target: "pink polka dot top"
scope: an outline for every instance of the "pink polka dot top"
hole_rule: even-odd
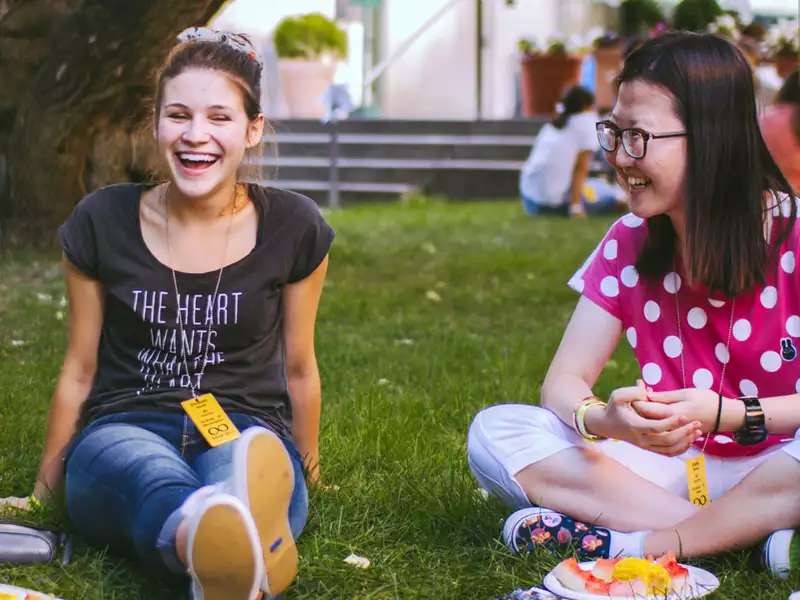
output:
[[[680,389],[684,386],[719,390],[722,367],[726,364],[722,392],[727,397],[753,396],[766,397],[800,393],[800,287],[795,272],[800,234],[800,217],[779,252],[779,262],[767,273],[765,284],[735,299],[730,345],[726,348],[730,328],[732,301],[718,294],[711,296],[703,285],[687,285],[680,269],[655,279],[640,277],[635,267],[639,251],[648,234],[644,220],[632,214],[627,214],[614,223],[598,246],[569,281],[569,286],[621,321],[624,334],[633,350],[640,367],[642,379],[656,391]],[[706,453],[720,456],[743,456],[755,454],[790,437],[772,434],[759,445],[743,446],[734,441],[731,432],[720,432],[707,441]],[[702,448],[704,437],[694,443]]]

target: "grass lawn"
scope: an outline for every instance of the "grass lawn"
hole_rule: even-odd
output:
[[[313,493],[309,523],[300,541],[300,575],[284,599],[378,599],[401,598],[488,600],[517,588],[536,584],[557,561],[544,553],[520,558],[511,555],[497,539],[505,508],[480,496],[468,471],[465,455],[466,430],[474,413],[489,403],[536,402],[541,380],[577,297],[564,284],[604,232],[611,220],[573,221],[523,218],[516,202],[456,204],[418,200],[403,204],[355,207],[328,216],[338,233],[319,317],[317,348],[323,380],[322,470],[324,481],[339,487]],[[42,444],[47,407],[65,344],[63,293],[56,253],[16,251],[0,257],[0,422],[0,496],[29,493]],[[79,544],[72,566],[0,567],[0,581],[60,594],[67,599],[183,598],[183,588],[153,578],[130,561]],[[748,565],[750,553],[742,552],[695,563],[715,571],[723,583],[715,598],[785,599],[800,579],[780,583]],[[595,388],[600,395],[634,380],[638,372],[628,347],[623,345]],[[370,558],[372,567],[357,570],[342,561],[351,552]],[[57,509],[34,515],[38,522],[66,526]]]

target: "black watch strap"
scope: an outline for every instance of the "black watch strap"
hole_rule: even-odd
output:
[[[764,413],[758,398],[751,396],[745,396],[738,399],[744,403],[745,409],[745,418],[744,425],[733,435],[736,442],[742,445],[753,445],[762,442],[767,436]]]

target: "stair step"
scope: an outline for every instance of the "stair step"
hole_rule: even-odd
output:
[[[523,165],[523,161],[470,159],[382,159],[370,158],[364,159],[343,157],[338,160],[338,168],[345,169],[359,168],[364,169],[424,170],[511,171],[519,171]],[[258,160],[253,163],[262,166],[275,166],[279,168],[300,167],[309,167],[326,168],[330,166],[330,159],[323,157],[303,157],[281,156],[276,160],[269,158]]]
[[[346,182],[340,181],[338,187],[340,192],[388,194],[396,194],[400,195],[410,193],[417,190],[417,186],[412,184],[400,183],[358,182]],[[273,187],[287,189],[295,191],[328,191],[331,183],[327,180],[306,180],[276,179],[274,180],[266,180],[260,183]]]
[[[467,135],[411,134],[407,135],[397,134],[344,134],[338,135],[337,142],[342,145],[352,144],[399,145],[411,145],[422,146],[426,145],[501,146],[522,146],[529,149],[535,140],[535,135]],[[276,143],[281,144],[308,144],[313,143],[326,144],[330,143],[330,135],[326,133],[278,133],[273,136],[268,136],[263,139],[266,144]]]

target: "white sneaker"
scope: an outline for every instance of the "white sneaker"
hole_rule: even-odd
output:
[[[765,567],[776,576],[782,579],[788,579],[791,565],[790,553],[791,545],[794,534],[794,529],[782,529],[774,532],[766,539],[762,548],[762,561]]]
[[[294,487],[294,466],[284,444],[276,434],[262,427],[252,427],[245,430],[234,449],[232,475],[222,486],[225,491],[239,499],[249,510],[255,524],[263,554],[264,578],[261,584],[262,591],[274,596],[285,590],[297,575],[298,553],[289,523],[289,507]]]
[[[191,597],[196,600],[253,600],[259,597],[261,583],[263,579],[263,558],[254,522],[249,512],[240,500],[227,494],[215,493],[197,502],[196,510],[188,517],[187,525],[188,531],[186,556],[188,572],[191,577]]]

